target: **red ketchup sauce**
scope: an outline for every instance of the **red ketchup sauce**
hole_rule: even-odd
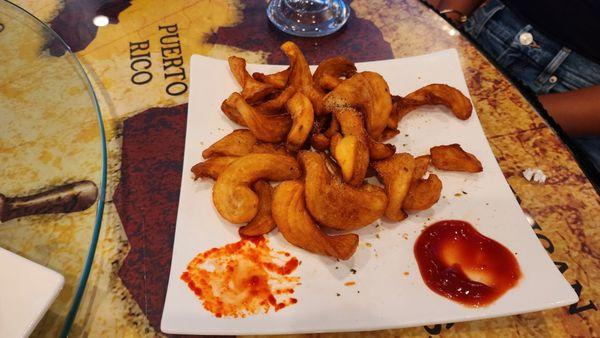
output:
[[[486,306],[493,302],[506,292],[517,284],[521,276],[519,265],[513,253],[499,243],[481,234],[469,223],[458,220],[444,220],[429,226],[419,235],[414,247],[414,253],[423,279],[426,285],[433,291],[456,302],[475,307]]]

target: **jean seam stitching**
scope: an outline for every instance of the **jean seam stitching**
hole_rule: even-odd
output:
[[[563,47],[552,59],[536,79],[540,83],[545,83],[548,79],[560,66],[564,62],[571,52],[569,48]]]

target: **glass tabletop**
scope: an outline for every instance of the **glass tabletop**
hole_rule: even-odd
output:
[[[96,98],[85,73],[76,57],[58,35],[35,17],[12,3],[1,1],[0,6],[0,70],[2,74],[0,87],[0,246],[15,253],[58,272],[65,277],[64,287],[33,333],[51,336],[66,335],[73,321],[83,294],[93,259],[101,224],[106,178],[106,149],[103,127]],[[62,57],[50,56],[48,46],[52,46],[52,52]]]

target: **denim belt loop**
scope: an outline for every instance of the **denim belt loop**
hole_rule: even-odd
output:
[[[479,36],[489,20],[491,19],[494,14],[506,7],[500,0],[491,0],[473,13],[472,19],[473,25],[470,33],[475,37]]]
[[[570,55],[571,51],[568,47],[562,47],[561,49],[548,64],[536,79],[537,83],[543,84],[547,82],[548,80],[556,71],[562,64],[569,55]]]

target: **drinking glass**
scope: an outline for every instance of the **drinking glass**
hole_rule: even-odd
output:
[[[347,21],[350,14],[350,7],[341,0],[271,0],[268,5],[267,10],[267,16],[274,25],[281,30],[289,34],[304,37],[317,37],[331,34],[339,30]]]

